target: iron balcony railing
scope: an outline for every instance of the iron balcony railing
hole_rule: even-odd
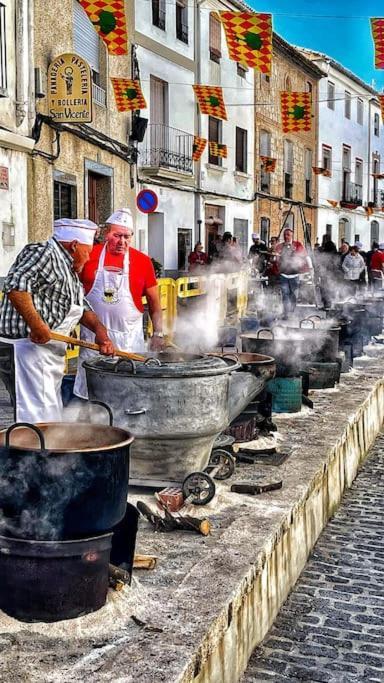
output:
[[[157,168],[162,167],[172,169],[181,172],[192,174],[193,170],[193,135],[163,124],[149,124],[144,142],[139,147],[139,165],[142,167],[152,167]]]
[[[100,106],[105,107],[106,107],[106,91],[95,83],[92,83],[92,96],[93,102],[94,102]]]
[[[375,207],[380,209],[384,208],[384,192],[383,190],[379,190],[375,192],[374,191],[373,202]]]
[[[362,185],[351,182],[346,182],[343,191],[343,197],[342,201],[346,203],[356,204],[357,206],[361,206],[363,198],[363,189]]]

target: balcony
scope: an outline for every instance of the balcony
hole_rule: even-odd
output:
[[[101,87],[95,83],[93,81],[92,86],[92,96],[93,102],[104,108],[106,107],[106,91]]]
[[[139,165],[141,169],[149,175],[159,175],[177,178],[180,174],[185,175],[192,176],[193,172],[193,135],[177,129],[161,124],[149,124],[144,142],[139,145]]]
[[[374,192],[374,195],[373,204],[375,208],[383,209],[384,207],[384,192],[383,190],[379,190]]]
[[[343,190],[343,197],[341,201],[340,200],[340,205],[345,208],[355,208],[362,205],[363,201],[362,200],[363,190],[362,185],[350,182],[345,182]]]

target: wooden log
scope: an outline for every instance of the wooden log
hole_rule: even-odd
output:
[[[199,519],[177,513],[171,513],[162,505],[164,517],[162,517],[152,510],[144,503],[141,501],[137,501],[137,508],[142,515],[153,525],[156,531],[169,532],[177,530],[190,531],[194,531],[205,536],[209,535],[211,528],[210,520],[204,519]]]
[[[149,556],[145,555],[135,554],[134,558],[133,567],[135,569],[143,569],[152,570],[156,567],[157,561],[157,556]]]
[[[282,481],[278,481],[270,484],[258,485],[249,483],[245,483],[233,484],[231,487],[231,492],[242,494],[251,495],[258,495],[267,492],[282,489]]]

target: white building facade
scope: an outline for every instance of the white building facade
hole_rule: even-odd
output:
[[[253,89],[253,70],[240,69],[235,62],[229,60],[223,28],[213,13],[221,9],[244,9],[244,5],[216,2],[209,0],[193,3],[182,0],[151,0],[147,2],[136,0],[135,6],[133,43],[134,47],[133,76],[139,77],[148,106],[139,118],[148,118],[148,127],[143,140],[138,143],[138,190],[149,189],[156,191],[159,202],[156,212],[148,215],[138,213],[136,245],[146,251],[163,265],[165,273],[172,276],[187,270],[189,254],[197,241],[201,241],[207,252],[217,236],[229,231],[235,234],[245,254],[248,248],[252,227],[254,191],[253,171],[254,128]],[[229,121],[222,121],[199,113],[192,86],[196,83],[222,87]],[[227,145],[228,159],[210,156],[207,145],[200,162],[192,162],[194,134]]]
[[[328,75],[319,82],[319,125],[317,166],[327,172],[318,176],[318,237],[321,241],[323,235],[328,234],[338,246],[343,238],[351,244],[360,241],[366,251],[370,248],[372,241],[384,242],[384,183],[373,175],[384,171],[384,129],[376,91],[342,66],[325,55],[303,49],[304,54],[317,64]]]
[[[27,159],[34,146],[34,142],[30,136],[30,132],[34,116],[33,97],[33,67],[30,62],[31,47],[32,3],[28,0],[0,0],[0,256],[0,277],[4,277],[17,254],[28,240],[27,187]]]

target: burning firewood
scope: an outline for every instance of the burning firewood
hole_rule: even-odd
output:
[[[162,506],[163,514],[165,515],[161,516],[155,512],[144,503],[141,501],[137,501],[137,508],[142,515],[151,523],[156,531],[169,532],[177,530],[190,531],[194,531],[205,536],[209,535],[211,529],[211,525],[208,519],[198,519],[188,515],[174,514],[170,513],[166,507]]]

